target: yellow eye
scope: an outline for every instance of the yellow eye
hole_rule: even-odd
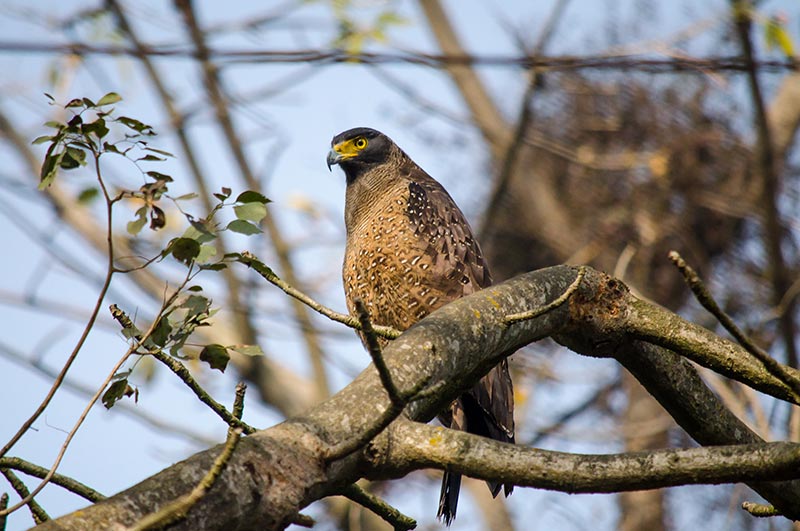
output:
[[[355,138],[354,144],[355,148],[361,150],[362,150],[366,147],[368,143],[365,137],[360,137],[356,139]]]

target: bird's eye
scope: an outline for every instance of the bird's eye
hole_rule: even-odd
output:
[[[368,142],[367,141],[364,137],[359,137],[354,141],[354,145],[357,149],[361,150],[365,148],[366,147]]]

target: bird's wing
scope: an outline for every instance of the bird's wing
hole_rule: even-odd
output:
[[[418,175],[413,175],[410,183],[407,213],[412,222],[418,238],[426,246],[425,252],[431,259],[434,266],[433,276],[440,284],[460,291],[441,304],[491,285],[491,276],[483,255],[466,219],[445,189],[421,170]],[[507,360],[504,359],[466,393],[468,402],[463,404],[469,431],[506,442],[514,442],[513,391]],[[452,416],[454,427],[459,427],[458,411],[453,411]]]
[[[447,294],[442,304],[491,285],[491,275],[480,248],[465,217],[448,193],[442,186],[417,167],[410,172],[409,193],[406,213],[410,221],[422,251],[432,263],[431,279],[436,279]]]

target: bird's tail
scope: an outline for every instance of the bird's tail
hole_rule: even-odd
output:
[[[445,471],[443,477],[437,518],[441,519],[448,527],[452,522],[456,515],[458,501],[461,482],[461,474],[453,473]]]

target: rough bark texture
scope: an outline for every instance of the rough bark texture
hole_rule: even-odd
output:
[[[504,326],[504,316],[543,306],[563,293],[576,277],[576,269],[562,266],[529,273],[447,305],[409,329],[386,349],[385,358],[397,386],[404,390],[424,381],[431,385],[446,381],[436,393],[409,404],[402,417],[363,451],[327,464],[323,457],[328,446],[343,442],[376,424],[390,402],[372,365],[344,390],[304,414],[244,439],[213,488],[174,529],[283,529],[303,507],[362,477],[388,479],[423,467],[447,467],[486,479],[517,478],[521,484],[578,492],[607,491],[617,488],[651,488],[675,483],[675,477],[648,476],[647,462],[658,461],[659,457],[632,456],[626,469],[624,456],[609,456],[605,465],[589,456],[571,456],[508,445],[410,422],[430,420],[445,405],[489,370],[505,353],[546,336],[554,336],[577,351],[591,356],[616,356],[700,444],[743,444],[760,442],[704,385],[692,367],[677,355],[633,338],[629,332],[637,327],[629,308],[636,302],[622,283],[590,269],[571,301],[530,320]],[[42,525],[42,530],[117,529],[132,523],[192,489],[211,465],[221,447],[216,447],[190,457],[110,499]],[[684,480],[698,482],[798,477],[797,446],[764,447],[762,454],[748,447],[741,459],[729,456],[729,471],[696,470]],[[749,484],[788,516],[800,519],[800,481]],[[514,466],[518,457],[533,452],[543,461],[539,474],[523,478],[525,467]],[[427,437],[432,454],[420,454],[412,460],[393,456],[392,451],[413,452],[422,446],[415,436]],[[557,480],[566,466],[576,467],[565,488]],[[667,452],[659,458],[668,464],[677,460]],[[697,351],[704,351],[703,338],[698,335]],[[440,451],[453,443],[456,452]],[[712,349],[706,349],[709,359],[717,355]],[[720,449],[724,455],[736,450]],[[756,461],[744,461],[755,454]]]

